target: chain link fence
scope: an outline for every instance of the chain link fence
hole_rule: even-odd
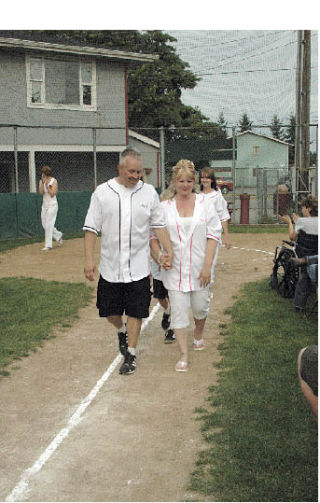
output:
[[[48,164],[59,183],[59,192],[93,191],[97,185],[116,175],[120,152],[124,149],[127,143],[139,149],[142,154],[146,180],[154,185],[160,193],[170,181],[172,168],[180,158],[193,160],[198,172],[208,166],[214,168],[217,181],[228,203],[233,223],[277,223],[279,214],[296,209],[299,198],[306,193],[310,192],[317,196],[318,186],[318,172],[317,125],[310,125],[310,163],[303,173],[295,165],[294,144],[271,137],[271,125],[261,126],[252,126],[250,131],[240,132],[238,126],[186,128],[139,128],[134,131],[117,128],[57,127],[49,126],[36,127],[16,126],[0,126],[0,194],[11,193],[37,193],[41,167]],[[298,183],[301,175],[304,183]]]

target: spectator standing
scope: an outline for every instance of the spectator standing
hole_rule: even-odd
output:
[[[141,326],[142,319],[148,317],[151,296],[150,287],[150,249],[149,244],[150,228],[152,228],[166,252],[168,264],[172,259],[172,249],[166,226],[163,209],[161,208],[159,198],[153,186],[145,183],[140,179],[143,173],[141,155],[137,150],[129,147],[122,152],[118,166],[119,176],[99,185],[93,194],[83,228],[85,232],[85,277],[92,282],[95,276],[94,251],[97,235],[101,231],[101,256],[99,268],[100,276],[97,291],[97,305],[100,317],[105,317],[117,329],[120,353],[124,355],[124,361],[120,368],[120,374],[132,374],[136,368],[136,348]],[[127,314],[127,322],[123,322],[123,313]]]
[[[63,244],[62,238],[63,234],[55,228],[55,223],[58,211],[58,204],[56,196],[58,192],[58,183],[56,179],[51,176],[51,168],[48,166],[44,166],[41,171],[41,178],[39,182],[39,193],[43,195],[43,200],[41,212],[41,220],[45,233],[45,244],[41,251],[50,251],[52,248],[52,244],[53,238],[57,241],[60,246]]]
[[[205,196],[213,201],[222,226],[223,232],[223,239],[227,250],[231,249],[231,245],[229,231],[229,227],[228,223],[230,219],[230,215],[228,209],[227,203],[223,196],[221,191],[218,187],[213,169],[209,167],[201,169],[200,176],[200,188],[202,192]],[[213,272],[217,262],[220,246],[218,244],[216,251],[213,263]]]
[[[300,202],[302,217],[300,217],[294,213],[292,214],[293,223],[289,215],[280,216],[280,220],[288,224],[289,236],[290,239],[296,242],[295,250],[299,258],[316,255],[318,254],[318,199],[311,195],[308,195]],[[310,292],[311,281],[306,267],[302,267],[296,287],[293,304],[296,310],[304,312],[306,307],[307,300]]]

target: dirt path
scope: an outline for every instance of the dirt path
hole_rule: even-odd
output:
[[[140,336],[137,372],[130,376],[119,376],[117,366],[84,411],[79,422],[74,419],[74,414],[117,356],[117,346],[114,332],[104,320],[99,319],[94,303],[81,311],[79,320],[67,331],[58,332],[55,338],[48,340],[39,351],[20,361],[9,377],[0,380],[0,439],[1,447],[0,476],[0,500],[28,501],[185,501],[198,497],[187,490],[188,481],[199,451],[204,444],[195,418],[194,409],[205,404],[208,387],[217,381],[217,370],[213,365],[220,357],[217,347],[221,341],[218,325],[225,319],[224,308],[232,304],[241,284],[268,276],[271,271],[274,248],[287,234],[232,234],[232,250],[221,249],[217,266],[214,294],[206,327],[206,351],[196,352],[191,351],[192,340],[190,335],[190,371],[184,375],[173,371],[178,355],[176,344],[163,345],[163,333],[160,324],[162,314],[160,309]],[[62,281],[83,282],[83,239],[65,242],[62,248],[53,249],[50,253],[41,252],[39,243],[20,248],[0,256],[0,276],[23,276]],[[51,451],[46,450],[52,441]]]

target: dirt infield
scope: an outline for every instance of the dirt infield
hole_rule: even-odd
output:
[[[117,356],[117,346],[114,331],[105,321],[99,318],[94,303],[80,312],[80,317],[70,329],[55,333],[56,337],[45,342],[39,351],[20,361],[9,377],[0,380],[0,407],[1,411],[0,432],[1,451],[0,474],[0,500],[27,501],[185,501],[198,497],[187,490],[188,481],[199,451],[204,445],[193,410],[205,404],[208,387],[217,382],[217,370],[213,364],[219,361],[219,323],[225,320],[224,309],[234,302],[234,297],[243,283],[270,275],[274,249],[288,234],[232,234],[232,250],[221,249],[216,270],[214,294],[206,327],[206,350],[199,352],[191,351],[192,339],[190,334],[190,371],[184,374],[174,372],[174,365],[178,357],[177,344],[165,345],[160,324],[162,314],[160,309],[140,336],[137,372],[130,376],[120,376],[116,367],[70,431],[64,430],[74,414]],[[85,282],[83,274],[83,239],[75,239],[48,253],[40,251],[41,244],[28,245],[0,255],[0,277],[21,276],[69,282]],[[51,451],[45,451],[53,440]]]

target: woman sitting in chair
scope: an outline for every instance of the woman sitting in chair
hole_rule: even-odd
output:
[[[311,195],[308,195],[302,200],[300,206],[301,206],[302,218],[293,213],[292,217],[295,225],[293,223],[289,215],[280,216],[280,220],[288,224],[289,233],[289,237],[291,240],[296,242],[295,249],[298,257],[305,257],[319,254],[318,253],[318,199]],[[310,290],[311,282],[305,266],[303,267],[296,287],[293,304],[297,311],[305,311],[307,301]]]

